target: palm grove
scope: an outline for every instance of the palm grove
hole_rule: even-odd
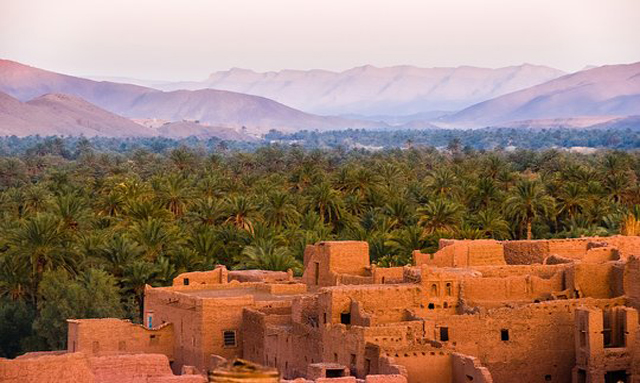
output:
[[[264,146],[253,152],[206,151],[182,146],[160,154],[138,149],[123,153],[101,153],[83,141],[82,147],[69,148],[65,155],[49,150],[29,151],[20,155],[0,157],[0,356],[11,357],[26,351],[66,347],[66,318],[123,317],[139,320],[145,285],[168,285],[179,272],[209,269],[220,263],[235,269],[300,270],[305,246],[324,239],[368,240],[373,261],[383,266],[408,264],[413,250],[435,251],[439,238],[506,239],[568,237],[638,233],[640,190],[636,181],[640,171],[640,154],[612,151],[587,156],[556,151],[479,152],[451,147],[449,151],[421,148],[370,153],[354,150],[305,150],[294,147]]]

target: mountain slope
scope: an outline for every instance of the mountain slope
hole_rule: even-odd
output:
[[[436,110],[459,110],[472,104],[545,82],[566,74],[561,71],[543,66],[521,65],[495,69],[462,66],[457,68],[421,68],[410,66],[400,66],[381,68],[370,66],[357,67],[343,72],[335,72],[320,70],[301,71],[297,70],[285,70],[277,72],[258,73],[250,70],[236,68],[231,70],[213,73],[207,80],[200,82],[187,82],[159,85],[164,90],[213,88],[263,96],[311,113],[339,115],[348,114],[378,115],[382,114],[403,115]]]
[[[189,121],[181,121],[179,122],[175,122],[167,123],[157,128],[157,133],[165,137],[177,139],[193,136],[202,139],[208,139],[214,137],[224,140],[241,141],[257,141],[258,139],[248,135],[240,133],[232,129],[228,128],[212,126]]]
[[[0,135],[6,135],[27,136],[36,134],[43,135],[75,135],[115,137],[147,137],[157,135],[153,130],[137,124],[123,117],[111,113],[74,96],[59,94],[47,94],[27,102],[22,102],[0,91]]]
[[[461,126],[482,126],[520,120],[563,118],[581,116],[620,116],[640,114],[640,63],[605,66],[587,70],[564,76],[536,86],[501,96],[472,106],[442,120]]]
[[[346,128],[373,128],[386,126],[379,123],[318,116],[302,112],[265,98],[226,91],[208,90],[166,92],[134,85],[94,81],[60,74],[31,67],[7,60],[0,60],[0,90],[22,101],[28,100],[46,93],[63,93],[77,96],[113,113],[132,118],[167,118],[174,121],[189,120],[197,120],[214,125],[226,125],[232,127],[246,126],[249,131],[263,133],[273,129],[284,131]]]

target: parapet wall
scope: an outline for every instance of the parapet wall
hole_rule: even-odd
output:
[[[201,375],[184,375],[176,376],[172,374],[167,357],[159,354],[142,354],[89,357],[83,353],[68,353],[60,355],[40,355],[32,357],[22,357],[11,360],[0,358],[0,383],[146,383],[205,383],[206,379]]]
[[[591,237],[564,239],[502,241],[486,240],[462,240],[440,239],[440,249],[434,254],[423,254],[418,251],[414,251],[413,256],[414,265],[418,266],[424,264],[440,267],[466,267],[503,264],[514,265],[542,264],[545,259],[551,255],[558,256],[564,258],[596,263],[619,259],[625,260],[632,255],[640,255],[640,236],[623,236],[619,235],[610,237]],[[607,250],[594,250],[606,246]]]

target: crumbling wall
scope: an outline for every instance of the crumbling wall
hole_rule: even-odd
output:
[[[415,285],[366,285],[364,286],[337,286],[324,289],[319,295],[320,311],[327,315],[328,323],[336,324],[341,322],[341,315],[350,312],[352,299],[358,301],[365,312],[374,315],[375,323],[391,323],[404,321],[407,317],[407,310],[419,307],[423,302],[423,295],[420,287]]]
[[[510,265],[518,265],[541,264],[544,258],[549,257],[549,250],[548,241],[524,240],[519,241],[503,241],[505,262]]]
[[[619,260],[620,258],[618,249],[616,247],[608,246],[602,246],[604,247],[588,248],[582,262],[587,263],[602,263],[610,261]]]
[[[571,382],[571,370],[575,363],[574,320],[574,313],[578,305],[586,304],[596,307],[620,305],[624,300],[560,300],[527,305],[517,308],[503,308],[490,310],[486,313],[470,315],[442,316],[433,319],[436,330],[432,339],[438,340],[439,329],[446,327],[448,339],[445,344],[458,352],[478,358],[482,364],[488,368],[495,382],[500,383],[512,383],[516,376],[521,383],[548,381],[555,382]]]
[[[233,270],[228,272],[228,277],[230,281],[235,280],[241,282],[263,282],[268,283],[287,282],[293,280],[293,275],[291,272],[281,271],[253,270]]]
[[[620,296],[624,294],[623,280],[624,278],[624,265],[613,262],[599,264],[579,263],[574,265],[569,271],[569,275],[568,280],[573,282],[571,288],[578,292],[579,297],[606,298],[612,298]]]
[[[463,299],[473,305],[492,306],[491,302],[502,304],[508,303],[512,301],[529,301],[546,299],[551,297],[552,293],[564,290],[564,276],[562,272],[558,272],[547,278],[541,278],[537,276],[523,275],[525,276],[495,277],[465,278],[463,282]]]
[[[623,277],[624,289],[624,293],[628,299],[631,306],[637,309],[640,309],[640,258],[635,256],[631,256],[625,265]]]
[[[413,255],[414,265],[418,266],[425,265],[440,267],[462,267],[475,266],[498,265],[505,265],[503,246],[500,242],[493,240],[448,240],[440,239],[440,248],[435,254],[422,254],[418,251],[414,251]]]
[[[479,383],[493,383],[493,380],[489,371],[486,367],[483,367],[477,358],[458,353],[452,353],[452,383],[466,383],[470,382]]]
[[[628,236],[616,235],[618,236],[604,237],[598,238],[603,241],[604,241],[610,245],[616,247],[619,252],[620,259],[626,260],[630,257],[635,255],[640,257],[640,236]]]

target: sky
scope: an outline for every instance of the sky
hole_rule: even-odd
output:
[[[111,76],[172,81],[205,79],[211,72],[238,67],[262,71],[286,69],[325,69],[337,71],[368,64],[376,66],[411,65],[422,67],[434,67],[467,65],[494,68],[527,63],[550,66],[570,72],[579,70],[586,66],[636,62],[640,61],[640,0],[258,0],[0,0],[0,57],[58,72],[76,75]]]

